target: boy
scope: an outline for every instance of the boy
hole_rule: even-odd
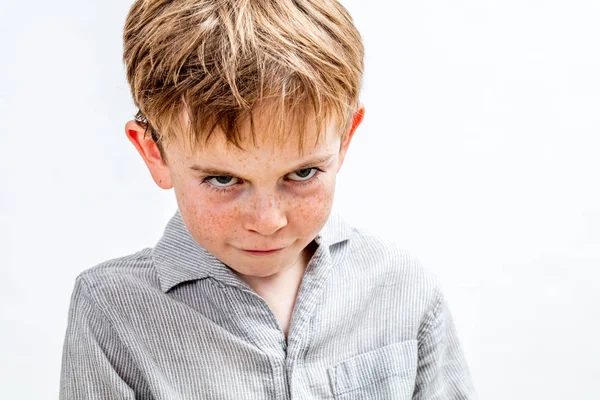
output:
[[[470,380],[448,309],[434,280],[411,258],[392,245],[352,228],[331,212],[336,176],[365,111],[358,100],[363,68],[362,40],[346,10],[335,0],[136,0],[127,18],[124,33],[124,59],[134,100],[140,110],[135,121],[126,123],[126,133],[160,188],[174,189],[179,208],[156,246],[125,257],[108,261],[81,274],[75,282],[65,343],[61,383],[62,399],[472,399]]]

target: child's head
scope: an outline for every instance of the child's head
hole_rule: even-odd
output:
[[[359,98],[363,67],[363,49],[360,36],[346,10],[335,0],[136,0],[128,15],[124,33],[124,59],[134,100],[139,109],[137,118],[126,125],[127,135],[144,159],[156,183],[163,188],[174,188],[184,222],[196,240],[232,268],[244,275],[265,276],[273,274],[305,256],[303,250],[313,239],[326,221],[332,205],[336,174],[342,163],[353,133],[362,120],[363,110]],[[257,254],[246,251],[281,249],[270,254]]]

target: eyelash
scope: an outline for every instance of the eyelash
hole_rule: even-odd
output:
[[[232,192],[236,190],[236,185],[243,183],[243,182],[240,178],[240,182],[228,187],[219,187],[215,186],[208,182],[211,179],[219,176],[207,176],[201,180],[200,184],[207,184],[209,189],[219,194],[227,194]],[[315,167],[311,167],[302,169],[313,169],[317,171],[313,177],[308,180],[304,181],[297,181],[289,180],[294,186],[301,187],[311,184],[317,181],[320,174],[325,172],[321,168]]]

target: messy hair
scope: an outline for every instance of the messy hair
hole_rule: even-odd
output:
[[[269,116],[280,132],[293,121],[293,128],[302,131],[309,116],[315,118],[318,134],[333,120],[342,134],[349,128],[351,117],[358,107],[360,86],[362,81],[364,51],[360,35],[346,9],[336,0],[135,0],[125,22],[123,59],[134,102],[138,109],[136,120],[144,125],[161,148],[172,139],[182,138],[193,146],[207,140],[218,127],[229,141],[239,147],[248,138],[242,137],[240,125],[249,121],[252,128],[250,140],[254,140],[253,114],[260,105],[268,104]]]

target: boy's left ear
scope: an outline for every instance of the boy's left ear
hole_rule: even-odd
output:
[[[363,104],[360,105],[359,109],[353,114],[351,126],[350,127],[343,137],[340,149],[340,152],[338,160],[338,172],[342,165],[347,151],[354,134],[359,125],[361,124],[364,118],[365,109]]]

